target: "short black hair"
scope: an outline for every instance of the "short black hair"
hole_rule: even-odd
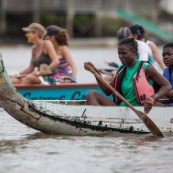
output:
[[[119,45],[117,46],[126,45],[132,48],[132,50],[133,50],[137,51],[135,52],[138,53],[138,47],[137,40],[136,42],[134,38],[127,38],[120,40],[121,41],[117,44]]]
[[[164,48],[168,47],[173,48],[173,43],[169,43],[163,46],[163,48]]]
[[[133,34],[137,34],[138,38],[139,39],[143,38],[145,34],[145,30],[141,25],[135,24],[136,25],[132,25],[129,27],[132,33]]]

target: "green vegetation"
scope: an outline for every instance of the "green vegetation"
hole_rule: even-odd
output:
[[[40,15],[40,23],[45,26],[51,25],[53,24],[63,27],[65,27],[65,22],[66,18],[65,14],[61,13],[54,13],[50,12],[52,13],[48,12],[41,12]]]
[[[105,15],[100,16],[99,19],[98,19],[101,24],[102,31],[101,29],[102,36],[108,37],[115,36],[118,29],[123,26],[127,26],[128,25],[125,21],[120,18],[115,18],[113,15],[113,17],[109,15],[103,14]]]

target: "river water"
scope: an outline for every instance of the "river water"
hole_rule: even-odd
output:
[[[173,173],[173,163],[172,159],[173,151],[173,136],[170,134],[166,134],[164,138],[156,138],[149,134],[145,135],[125,134],[118,134],[115,136],[86,136],[82,137],[76,136],[58,136],[45,134],[27,127],[14,119],[1,108],[0,109],[0,173],[33,173],[37,172],[51,173],[55,172],[62,173],[123,173],[151,173],[155,172],[162,173]],[[72,48],[72,53],[78,68],[78,82],[95,82],[94,77],[88,72],[83,69],[83,62],[88,60],[93,62],[99,67],[104,67],[104,60],[110,61],[114,60],[118,63],[116,49],[112,48],[94,48],[82,49]],[[15,46],[1,47],[1,51],[7,71],[11,74],[15,73],[26,67],[29,62],[30,56],[30,47],[20,46]]]

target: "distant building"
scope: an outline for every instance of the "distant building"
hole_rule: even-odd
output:
[[[100,16],[109,15],[115,17],[117,17],[113,9],[119,8],[123,8],[127,10],[141,14],[148,15],[152,18],[157,18],[158,12],[158,6],[161,0],[0,0],[0,34],[21,35],[21,27],[26,26],[32,22],[39,22],[46,26],[50,24],[56,24],[66,28],[71,36],[72,37],[79,36],[81,32],[84,36],[103,36],[102,26],[102,22],[99,20]],[[85,14],[87,17],[83,17]],[[164,2],[167,0],[163,0]],[[80,23],[77,22],[80,21]]]
[[[173,1],[171,0],[161,0],[160,3],[160,7],[166,11],[171,14],[173,14]]]

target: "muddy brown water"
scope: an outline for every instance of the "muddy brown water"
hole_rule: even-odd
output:
[[[173,163],[172,159],[173,151],[173,134],[165,134],[165,138],[157,138],[149,134],[145,135],[131,134],[121,134],[105,136],[66,136],[48,135],[32,129],[22,124],[13,118],[0,107],[0,173],[33,173],[38,172],[51,173],[55,172],[64,173],[90,173],[147,173],[153,172],[162,173],[172,173],[173,169]],[[73,48],[72,52],[77,65],[79,73],[77,77],[80,82],[95,82],[94,78],[90,73],[83,70],[83,62],[88,60],[93,62],[99,66],[104,66],[104,60],[114,60],[116,56],[116,50],[112,48],[102,49],[104,48],[97,48],[79,49]],[[13,47],[2,47],[1,52],[3,56],[5,65],[9,73],[15,73],[23,69],[29,63],[30,49],[29,47],[19,46]]]

